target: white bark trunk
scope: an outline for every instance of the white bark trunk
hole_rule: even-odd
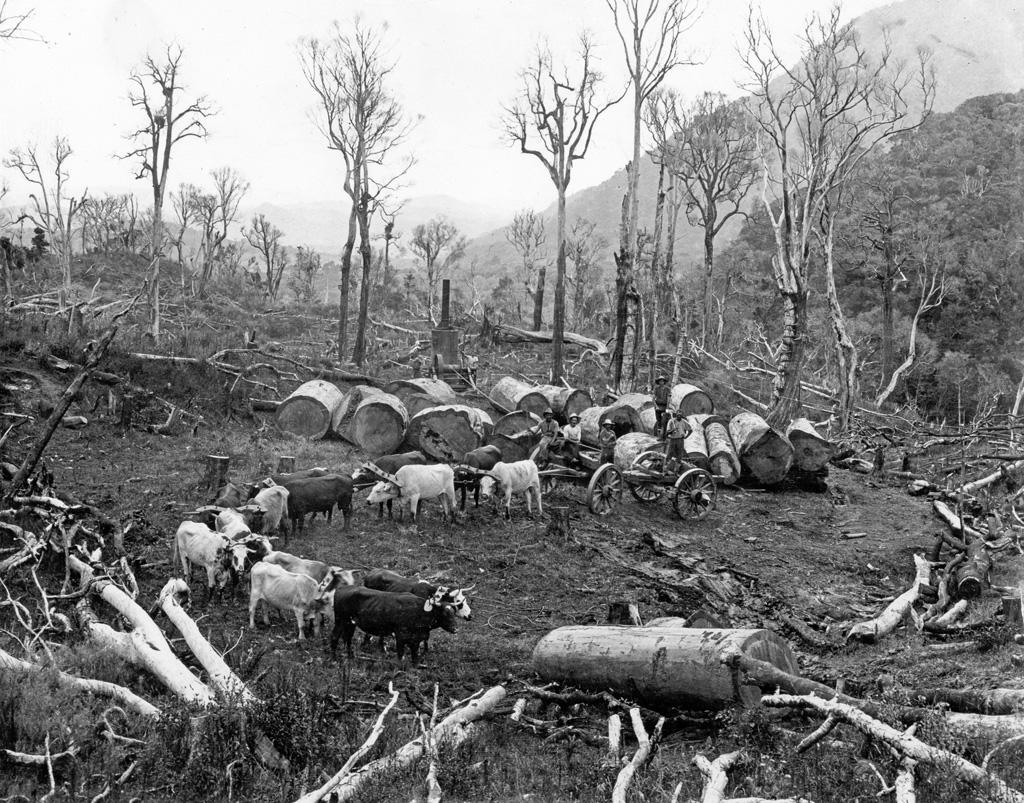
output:
[[[931,568],[930,564],[922,555],[915,555],[916,575],[913,585],[889,605],[884,612],[874,619],[853,625],[846,639],[856,638],[871,642],[876,642],[892,632],[907,615],[918,597],[920,586],[927,583],[930,576]]]

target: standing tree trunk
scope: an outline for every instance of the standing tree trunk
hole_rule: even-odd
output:
[[[565,323],[565,284],[566,262],[566,186],[561,184],[558,189],[557,224],[556,234],[558,246],[556,261],[556,280],[553,319],[553,358],[551,376],[551,382],[556,384],[561,381],[563,374],[563,354]],[[542,299],[546,267],[542,263],[538,278],[538,299]],[[539,314],[540,304],[535,312],[535,328],[539,329]]]
[[[774,426],[784,426],[795,417],[800,405],[800,378],[805,355],[805,339],[807,300],[806,290],[783,291],[784,313],[784,327],[778,361],[778,371],[773,384],[773,401],[771,411],[768,416],[768,422]]]
[[[633,166],[639,159],[635,156],[634,161],[627,165],[627,173],[630,178],[622,204],[622,217],[620,223],[620,236],[619,251],[613,254],[616,267],[616,277],[615,281],[616,299],[615,332],[611,363],[611,383],[614,388],[619,389],[622,376],[629,311],[629,295],[633,281],[632,273],[633,259],[632,249],[636,239],[635,230],[630,240],[629,214],[631,207],[631,194]]]
[[[661,247],[666,195],[664,184],[666,172],[666,166],[663,160],[660,164],[656,201],[654,235],[651,269],[650,311],[647,336],[649,364],[648,385],[653,388],[658,371],[657,366],[657,330],[660,323],[662,292]]]
[[[362,274],[360,292],[360,300],[357,325],[356,339],[353,351],[353,362],[361,368],[366,354],[365,333],[369,302],[372,253],[370,242],[368,196],[364,190],[359,206],[358,221],[360,237],[360,254],[362,261]]]
[[[542,261],[539,266],[538,270],[536,291],[534,295],[533,326],[533,331],[540,331],[543,327],[543,310],[546,276],[547,265],[546,261]]]
[[[859,360],[856,347],[848,333],[835,282],[834,258],[834,233],[835,219],[833,214],[827,210],[824,226],[823,245],[830,319],[836,339],[839,387],[838,432],[844,432],[849,428],[853,412],[859,396],[858,389]]]
[[[347,343],[348,309],[348,299],[351,277],[351,265],[357,230],[357,205],[353,203],[349,218],[348,233],[342,252],[339,293],[338,356],[339,363],[343,361]]]
[[[714,218],[706,222],[704,233],[704,261],[703,314],[701,329],[701,346],[706,349],[714,311],[713,277],[714,257],[714,242],[716,229]]]
[[[162,236],[162,198],[156,197],[154,203],[152,230],[152,243],[151,247],[152,261],[149,273],[149,303],[150,333],[154,341],[158,341],[161,333],[160,326],[160,274],[162,250],[161,246]]]

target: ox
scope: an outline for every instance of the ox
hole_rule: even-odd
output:
[[[498,494],[503,495],[506,519],[511,519],[510,506],[513,493],[524,493],[528,510],[532,517],[531,493],[536,496],[538,515],[542,515],[542,506],[539,474],[537,465],[530,459],[510,463],[498,462],[481,481],[481,491],[485,498],[491,497],[497,502]]]
[[[329,591],[340,585],[355,585],[355,577],[353,572],[319,561],[300,558],[283,551],[272,551],[263,558],[264,562],[276,565],[290,572],[307,575],[323,586]]]
[[[263,510],[263,521],[261,530],[265,535],[280,531],[284,519],[289,516],[289,492],[287,488],[279,486],[271,486],[260,490],[253,496],[251,502]]]
[[[287,511],[292,527],[302,534],[306,514],[321,512],[326,513],[330,523],[335,505],[342,512],[344,519],[343,529],[347,531],[351,515],[353,482],[351,477],[339,475],[327,475],[320,477],[312,477],[292,481],[284,486],[288,493]]]
[[[221,595],[230,578],[232,569],[240,574],[244,571],[248,547],[241,543],[234,543],[224,534],[214,532],[200,522],[184,521],[179,527],[175,536],[172,563],[180,559],[185,579],[190,580],[194,565],[206,568],[207,576],[208,602],[212,594],[215,585]]]
[[[502,459],[502,454],[499,448],[493,445],[488,445],[466,453],[463,460],[463,464],[455,467],[455,475],[457,486],[461,489],[460,510],[465,510],[467,489],[471,487],[474,491],[474,505],[479,507],[480,489],[480,472],[489,470]]]
[[[411,593],[423,599],[431,599],[435,605],[443,605],[451,607],[459,618],[469,620],[473,618],[469,602],[465,594],[473,589],[476,585],[465,588],[442,586],[436,586],[418,578],[410,578],[385,569],[375,569],[365,575],[363,583],[368,588],[395,593]]]
[[[409,465],[399,469],[391,480],[379,482],[372,489],[367,499],[367,505],[379,504],[390,499],[400,499],[408,502],[411,518],[415,522],[420,499],[426,500],[440,497],[443,509],[443,517],[454,519],[455,498],[454,485],[454,471],[450,466],[444,465],[423,466]]]
[[[249,609],[249,627],[255,629],[254,616],[260,601],[264,602],[264,624],[269,626],[269,607],[294,611],[296,618],[299,640],[304,640],[304,625],[306,621],[313,621],[315,636],[320,634],[320,615],[331,600],[330,594],[308,575],[293,573],[271,563],[261,562],[252,568]]]
[[[227,508],[220,511],[215,518],[215,530],[234,540],[251,533],[250,527],[253,521],[252,511],[234,508]]]
[[[372,462],[372,466],[384,474],[393,475],[402,467],[408,465],[427,465],[427,457],[420,451],[412,451],[400,454],[384,456]],[[353,475],[354,484],[361,486],[367,484],[372,485],[377,482],[378,476],[369,466],[358,469]],[[386,503],[388,508],[389,518],[393,518],[392,513],[393,499],[388,499]],[[383,519],[384,501],[379,504],[378,519]],[[401,506],[398,511],[401,515]]]
[[[236,507],[243,505],[248,497],[246,489],[230,482],[218,490],[213,504],[221,508]]]
[[[313,468],[296,471],[289,473],[280,473],[270,476],[270,480],[277,485],[285,485],[289,482],[296,480],[326,476],[332,473],[330,470],[322,467]]]
[[[395,634],[399,661],[408,645],[414,663],[418,661],[419,643],[424,643],[424,652],[428,649],[430,630],[440,627],[451,633],[457,631],[457,616],[450,607],[434,605],[432,599],[425,600],[413,594],[395,594],[359,586],[338,588],[334,596],[334,612],[335,622],[331,638],[331,653],[335,652],[339,640],[344,639],[348,657],[352,657],[352,638],[357,627],[369,636],[379,636],[382,640],[391,634]]]

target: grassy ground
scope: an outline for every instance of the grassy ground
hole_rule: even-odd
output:
[[[901,484],[840,471],[830,476],[828,492],[724,488],[716,511],[703,521],[680,521],[665,502],[644,506],[629,498],[615,514],[600,520],[587,513],[581,489],[561,486],[544,504],[572,506],[574,536],[567,541],[546,537],[546,517],[528,518],[520,501],[510,525],[482,506],[454,525],[443,524],[432,506],[417,527],[383,521],[358,498],[351,532],[318,518],[284,549],[354,569],[386,568],[476,587],[471,597],[475,618],[453,636],[438,630],[423,664],[413,667],[371,650],[351,661],[329,655],[327,636],[298,643],[293,620],[278,617],[249,631],[244,594],[204,606],[201,593],[192,612],[203,631],[265,703],[246,717],[232,709],[202,717],[167,697],[154,681],[70,636],[54,648],[62,667],[131,686],[168,712],[158,727],[108,713],[120,733],[146,739],[146,747],[110,743],[96,735],[104,705],[59,692],[44,675],[26,681],[0,675],[0,747],[39,753],[48,733],[56,745],[73,735],[86,751],[75,769],[60,774],[83,800],[91,798],[135,760],[138,767],[106,800],[291,800],[333,772],[363,739],[392,682],[403,695],[374,755],[384,755],[419,734],[417,717],[438,683],[442,705],[497,683],[507,684],[511,699],[531,677],[530,654],[540,636],[561,625],[604,622],[609,601],[636,601],[645,619],[708,607],[737,627],[771,627],[793,643],[805,675],[831,684],[844,679],[848,693],[873,694],[880,673],[907,687],[948,686],[966,688],[1018,685],[1014,648],[997,636],[980,643],[985,650],[934,658],[911,626],[876,646],[843,643],[846,620],[870,617],[912,581],[914,552],[927,552],[942,526],[930,513],[927,502],[909,497]],[[138,560],[144,606],[172,573],[170,538],[186,512],[209,500],[197,492],[206,453],[229,454],[235,479],[255,479],[270,473],[281,455],[296,455],[298,467],[321,465],[348,472],[362,460],[342,441],[307,442],[281,435],[261,419],[225,419],[220,378],[212,369],[160,369],[118,354],[107,367],[174,399],[202,409],[207,421],[194,438],[186,426],[171,438],[134,430],[124,433],[97,412],[84,430],[58,429],[45,458],[58,486],[132,524],[125,545]],[[881,787],[871,762],[891,784],[897,765],[884,751],[847,730],[801,757],[793,745],[817,724],[764,711],[726,711],[699,723],[674,722],[652,764],[638,776],[630,800],[669,800],[678,782],[684,799],[700,797],[701,779],[691,760],[698,751],[711,758],[742,745],[748,757],[731,775],[730,796],[803,797],[818,801],[874,800]],[[457,755],[442,749],[439,780],[448,800],[607,801],[617,773],[598,750],[574,738],[550,741],[508,723],[510,701],[471,747]],[[696,583],[670,591],[625,568],[623,564],[668,570],[680,565],[651,550],[654,540],[672,544],[685,559],[719,581],[724,600]],[[263,728],[294,763],[291,774],[272,774],[249,759],[248,741],[255,725]],[[23,351],[11,348],[4,363],[31,372],[39,388],[5,400],[30,406],[68,380],[49,373]],[[366,792],[361,800],[406,800],[421,793],[425,768],[418,767]],[[1,767],[0,795],[37,795],[49,789],[45,774]],[[921,800],[964,801],[965,793],[940,772],[922,773]],[[531,710],[532,714],[603,733],[601,710]],[[830,638],[829,648],[809,648],[784,623],[784,616],[798,617]],[[19,655],[10,607],[0,609],[0,647]],[[1020,558],[1001,558],[995,583],[1017,582]],[[15,598],[35,599],[30,576],[5,577]],[[996,767],[1012,783],[1020,755],[1008,749]],[[43,582],[59,585],[64,570],[49,561],[41,567]],[[996,594],[973,606],[972,616],[979,619],[999,606]],[[34,433],[22,427],[7,454],[21,454]],[[922,730],[944,740],[938,719]],[[162,422],[165,413],[157,408],[143,415]]]

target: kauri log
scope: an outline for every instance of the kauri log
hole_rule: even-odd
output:
[[[581,419],[580,423],[583,442],[593,446],[597,446],[600,423],[607,418],[612,420],[616,434],[620,436],[632,432],[644,432],[643,424],[639,414],[635,409],[626,405],[614,404],[606,407],[591,407],[580,413]]]
[[[961,599],[971,599],[977,597],[988,585],[988,578],[991,567],[991,553],[987,550],[984,542],[980,540],[974,540],[968,545],[966,561],[956,570],[955,579],[956,598]]]
[[[494,423],[493,435],[498,435],[513,436],[533,428],[539,426],[541,419],[532,413],[521,410],[516,410],[497,419]]]
[[[799,673],[795,656],[786,642],[766,629],[702,629],[661,627],[571,626],[556,629],[541,639],[533,651],[532,666],[543,679],[597,691],[608,690],[656,708],[719,709],[737,702],[752,706],[760,700],[760,690],[755,686],[741,684],[736,673],[725,663],[726,656],[738,652],[771,664],[792,675]]]
[[[615,447],[615,463],[621,470],[628,470],[637,456],[646,451],[658,451],[663,453],[663,442],[654,436],[641,432],[635,432],[624,435],[617,440]]]
[[[730,485],[734,484],[741,474],[741,464],[727,429],[727,422],[717,416],[712,416],[705,420],[704,427],[705,438],[707,443],[712,472],[725,484]]]
[[[699,467],[707,470],[711,468],[708,451],[708,447],[704,427],[704,423],[710,416],[706,414],[687,415],[686,419],[691,428],[691,434],[684,439],[684,445],[689,461]]]
[[[669,411],[673,412],[677,409],[682,409],[685,416],[700,414],[710,414],[714,412],[714,403],[708,394],[703,390],[691,384],[681,383],[673,386],[670,394]]]
[[[819,434],[812,423],[807,418],[800,418],[793,421],[787,429],[786,435],[793,447],[794,452],[793,461],[794,466],[802,471],[809,472],[816,472],[825,467],[831,459],[834,453],[834,447],[831,442]]]
[[[729,435],[736,449],[743,468],[764,485],[771,485],[779,482],[785,478],[792,464],[793,458],[793,446],[782,433],[770,427],[764,419],[754,413],[742,412],[730,419],[729,428]]]
[[[457,396],[451,387],[445,382],[441,380],[428,378],[414,378],[394,381],[385,386],[384,391],[398,397],[402,402],[410,417],[427,408],[438,406],[456,404]]]
[[[342,434],[344,438],[371,456],[392,454],[404,440],[409,423],[409,417],[404,405],[398,397],[391,394],[378,392],[374,394],[368,394],[360,401]]]
[[[282,402],[275,413],[277,425],[283,431],[310,439],[322,438],[331,431],[334,414],[344,395],[333,383],[316,379],[304,383]]]
[[[368,385],[355,385],[345,393],[334,413],[332,421],[332,428],[335,433],[344,438],[349,424],[359,404],[367,397],[383,393],[381,389]]]
[[[568,418],[573,414],[581,415],[584,410],[593,406],[593,401],[588,391],[566,387],[549,385],[542,385],[534,389],[545,397],[547,404],[553,411],[558,420],[564,423],[568,423]]]
[[[528,432],[523,432],[513,435],[507,435],[495,433],[489,437],[487,443],[496,446],[501,452],[503,462],[516,462],[528,459],[535,446],[539,443],[539,436],[535,436]]]
[[[538,387],[510,376],[504,376],[491,389],[489,395],[497,404],[510,411],[521,410],[541,416],[549,403],[542,393],[538,393]]]
[[[493,423],[489,415],[481,409],[460,405],[446,405],[424,409],[412,416],[406,438],[417,449],[442,462],[457,462],[462,460],[466,452],[477,448],[485,442],[488,430],[493,428]]]
[[[653,434],[655,430],[656,420],[656,414],[653,397],[649,394],[637,393],[628,393],[618,397],[616,404],[632,407],[637,413],[642,423],[642,432]]]

